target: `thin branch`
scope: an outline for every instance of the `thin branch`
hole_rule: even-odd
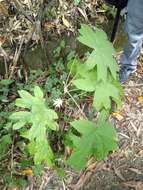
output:
[[[2,54],[4,58],[4,63],[5,67],[6,77],[7,79],[8,73],[8,67],[7,62],[9,59],[7,54],[3,48],[2,47],[0,43],[0,51]]]
[[[14,162],[13,163],[14,157],[14,153],[13,155],[14,151],[14,137],[13,137],[11,149],[11,159],[10,163],[11,171],[11,178],[13,176],[13,172]]]
[[[21,5],[21,3],[17,0],[13,0],[17,7],[18,12],[24,15],[26,19],[27,18],[31,23],[34,23],[33,19],[32,21],[33,18],[28,15],[27,14],[26,12]]]
[[[143,83],[139,83],[141,84],[128,85],[123,85],[124,87],[131,88],[136,87],[134,88],[143,87]]]
[[[80,112],[85,119],[87,119],[86,115],[85,114],[82,109],[81,109],[79,105],[70,93],[67,91],[66,93],[68,94],[75,104],[80,111]]]
[[[14,73],[14,71],[17,65],[18,60],[20,56],[21,50],[24,40],[24,36],[22,36],[19,48],[18,51],[16,48],[16,50],[13,61],[13,65],[11,67],[11,71],[9,77],[9,79],[11,79]]]

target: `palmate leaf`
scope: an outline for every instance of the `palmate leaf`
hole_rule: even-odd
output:
[[[16,101],[16,106],[24,108],[31,108],[32,104],[33,106],[33,101],[35,101],[34,95],[33,97],[29,92],[28,92],[24,90],[22,90],[18,91],[18,92],[21,98],[17,98]],[[41,87],[35,86],[34,90],[34,94],[37,99],[41,99],[41,102],[44,102],[44,98],[42,101],[43,95],[43,93],[41,89],[39,88]],[[40,101],[39,102],[40,104]]]
[[[13,129],[16,130],[17,130],[25,126],[26,122],[27,121],[22,121],[22,120],[14,124],[13,125]]]
[[[96,88],[93,102],[93,106],[98,110],[103,109],[101,108],[110,109],[111,107],[111,100],[114,100],[119,107],[121,105],[120,90],[115,86],[111,83],[107,82],[103,83],[101,83],[96,86]]]
[[[94,49],[93,51],[87,60],[86,63],[89,70],[93,69],[96,65],[97,67],[97,80],[99,81],[101,80],[106,81],[108,72],[110,71],[111,75],[116,79],[117,76],[118,66],[113,56],[114,50],[114,49],[111,43],[108,41],[106,33],[102,30],[97,28],[96,29],[94,32],[88,25],[82,25],[80,31],[79,29],[80,35],[78,39],[80,42]]]
[[[30,153],[30,154],[34,156],[34,161],[36,165],[39,165],[43,160],[47,162],[48,165],[52,165],[52,162],[54,158],[54,155],[48,142],[44,137],[43,140],[42,138],[39,142],[31,141],[28,145],[28,149]]]
[[[91,92],[95,91],[96,80],[95,82],[90,80],[89,78],[84,78],[82,79],[77,79],[73,81],[73,83],[78,89],[83,90],[87,92]]]
[[[21,99],[18,98],[16,101],[16,105],[20,107],[29,108],[31,108],[33,101],[33,96],[28,92],[24,90],[20,90],[19,92],[18,90],[19,96],[20,94]]]
[[[58,125],[56,121],[56,119],[58,119],[57,113],[53,110],[46,107],[45,103],[45,99],[43,97],[43,93],[41,89],[37,86],[34,89],[34,96],[31,95],[31,94],[24,90],[19,91],[20,99],[19,97],[16,101],[16,105],[23,108],[28,108],[27,111],[21,111],[13,113],[10,117],[10,118],[13,122],[13,129],[16,130],[20,129],[20,128],[28,126],[26,129],[25,133],[20,134],[25,138],[29,139],[30,142],[29,147],[33,147],[33,152],[32,149],[29,149],[31,154],[33,155],[35,164],[39,164],[43,161],[45,161],[49,164],[53,163],[52,162],[53,157],[53,153],[52,151],[49,143],[47,137],[48,132],[52,130],[58,130]]]
[[[44,96],[42,91],[39,86],[35,86],[34,91],[34,93],[35,97],[42,98],[44,97],[42,96]]]
[[[121,85],[117,82],[117,78],[118,78],[117,72],[119,69],[117,64],[113,56],[114,50],[112,44],[108,41],[107,36],[104,31],[101,30],[97,28],[94,32],[90,27],[86,25],[82,25],[80,31],[79,29],[80,35],[78,39],[81,43],[82,43],[93,49],[93,50],[87,59],[85,63],[86,64],[79,64],[81,63],[76,64],[76,77],[77,77],[73,82],[73,83],[78,89],[89,92],[94,92],[94,96],[93,105],[96,109],[97,110],[106,109],[110,110],[113,100],[119,107],[121,104],[121,90]]]
[[[88,70],[89,68],[89,70],[93,69],[96,65],[97,69],[97,80],[100,81],[100,80],[105,82],[107,79],[108,74],[109,70],[114,79],[118,78],[117,77],[117,74],[118,68],[117,64],[111,53],[108,53],[108,49],[107,51],[106,47],[104,51],[102,51],[99,49],[93,50],[86,62]]]
[[[71,138],[75,147],[75,149],[68,160],[68,164],[72,166],[74,169],[79,170],[83,169],[86,165],[86,163],[90,157],[94,156],[97,160],[101,160],[105,159],[109,152],[114,150],[117,149],[117,137],[116,132],[112,124],[106,121],[105,112],[103,111],[99,117],[97,125],[87,120],[81,120],[72,122],[71,125],[81,134],[80,138],[74,135],[73,134]]]
[[[77,71],[80,73],[77,73],[81,76],[80,78],[73,81],[73,83],[78,89],[83,90],[89,92],[95,91],[97,80],[97,73],[95,69],[94,69],[90,71],[86,70],[85,70],[82,72]],[[79,70],[82,71],[82,70],[83,69]]]
[[[42,140],[38,143],[37,141],[35,149],[34,160],[35,164],[39,165],[42,161],[46,161],[48,165],[52,166],[51,165],[53,164],[54,156],[54,155],[49,144],[47,140],[44,139]]]
[[[105,43],[105,39],[107,42],[107,37],[106,33],[102,31],[103,30],[97,28],[96,31],[96,32],[92,30],[92,28],[85,24],[82,24],[80,29],[79,31],[80,35],[77,39],[82,43],[87,46],[91,48],[96,49],[96,45],[97,46],[101,48],[103,48],[103,47]],[[101,43],[100,41],[101,39]]]
[[[111,108],[112,102],[113,100],[117,105],[119,108],[122,104],[121,98],[123,95],[121,85],[115,80],[110,76],[107,81],[103,82],[105,81],[98,82],[97,79],[97,72],[95,68],[91,69],[93,70],[84,70],[84,72],[81,70],[82,71],[80,75],[80,70],[78,70],[79,77],[72,82],[78,89],[88,92],[94,92],[93,106],[97,109],[95,110],[100,110],[104,108],[109,110]],[[105,75],[104,72],[101,71],[101,75]]]
[[[32,116],[30,112],[26,111],[21,111],[13,113],[10,117],[11,120],[20,122],[21,121],[29,122],[30,124],[31,120],[31,116]]]

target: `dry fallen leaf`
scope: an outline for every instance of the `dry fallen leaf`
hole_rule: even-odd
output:
[[[85,10],[82,10],[82,9],[78,7],[77,10],[78,8],[78,10],[85,19],[87,22],[88,20],[88,18]]]
[[[119,121],[123,120],[124,117],[118,112],[114,112],[113,111],[112,116],[118,120]]]
[[[71,26],[68,20],[63,16],[62,19],[64,25],[68,28]]]
[[[126,96],[126,98],[130,104],[131,100],[132,102],[132,97],[130,96]]]
[[[9,16],[8,9],[4,3],[5,2],[0,1],[0,15]]]
[[[6,37],[3,35],[4,36],[0,35],[0,46],[2,46],[6,40]]]
[[[25,175],[28,175],[33,174],[33,173],[32,169],[28,168],[21,171],[21,173]]]
[[[137,99],[139,103],[143,103],[143,96],[139,96]]]
[[[50,30],[54,28],[55,26],[55,24],[51,22],[45,22],[43,25],[46,30]]]

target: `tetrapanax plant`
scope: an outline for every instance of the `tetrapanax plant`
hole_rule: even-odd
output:
[[[54,131],[58,130],[58,125],[56,121],[58,117],[55,111],[51,109],[47,108],[46,104],[45,106],[45,101],[42,90],[37,86],[35,86],[34,91],[34,96],[31,95],[31,94],[24,90],[20,90],[19,93],[20,97],[16,101],[16,106],[20,107],[24,109],[24,111],[20,111],[13,113],[10,117],[10,118],[13,122],[13,128],[14,130],[18,130],[22,128],[22,127],[26,129],[26,131],[21,135],[24,137],[28,139],[29,141],[28,147],[30,154],[34,156],[34,160],[35,164],[39,164],[43,161],[46,161],[49,165],[53,164],[54,155],[50,145],[49,142],[48,137],[49,131]]]

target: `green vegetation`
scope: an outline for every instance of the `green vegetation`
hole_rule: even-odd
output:
[[[86,166],[87,160],[93,156],[97,160],[104,160],[107,156],[109,152],[109,151],[116,150],[117,146],[117,141],[116,132],[114,128],[111,123],[106,122],[106,116],[105,112],[101,112],[101,115],[100,115],[96,125],[92,122],[87,120],[81,120],[72,122],[71,124],[75,130],[77,130],[80,134],[80,136],[76,136],[73,134],[69,137],[71,138],[73,142],[73,146],[75,147],[75,151],[71,154],[71,156],[68,161],[68,163],[76,169],[79,170],[83,169]]]
[[[118,68],[117,63],[113,57],[114,51],[114,49],[111,43],[107,40],[107,37],[104,31],[98,29],[94,32],[90,27],[86,25],[82,25],[81,29],[80,30],[80,35],[78,39],[80,42],[93,49],[93,50],[87,59],[84,65],[81,65],[77,66],[77,71],[78,79],[74,80],[73,83],[75,86],[81,90],[84,90],[88,92],[93,92],[95,91],[94,95],[93,106],[97,109],[95,110],[100,110],[104,108],[107,109],[111,109],[111,100],[115,101],[117,105],[121,105],[121,91],[120,84],[116,81],[118,81],[118,74],[117,76]]]
[[[78,40],[85,45],[91,48],[91,52],[85,55],[84,59],[80,59],[74,52],[70,52],[67,57],[65,62],[60,57],[60,50],[65,47],[63,44],[55,50],[56,60],[59,56],[58,62],[49,67],[47,72],[38,71],[30,74],[27,84],[19,81],[7,80],[1,80],[1,93],[0,97],[1,103],[1,110],[0,117],[1,121],[0,128],[0,141],[1,145],[0,150],[0,160],[4,160],[7,155],[13,160],[10,166],[11,174],[5,170],[6,176],[3,180],[7,183],[18,183],[14,181],[18,173],[17,167],[22,170],[28,167],[36,174],[40,174],[45,164],[58,171],[68,165],[78,171],[85,168],[88,160],[93,157],[96,160],[103,160],[107,157],[109,153],[117,149],[118,145],[116,132],[112,124],[108,121],[108,117],[112,109],[112,102],[116,102],[117,106],[121,106],[122,89],[118,81],[118,66],[113,56],[114,52],[114,48],[108,40],[106,34],[97,27],[95,31],[87,25],[82,25],[80,30]],[[80,107],[81,100],[84,101],[84,97],[89,96],[93,98],[93,108],[89,112],[93,111],[93,115],[99,111],[99,117],[95,121],[95,117],[91,122],[91,117],[88,117]],[[66,111],[67,107],[75,110],[75,104],[81,116],[78,120]],[[65,160],[65,150],[67,146],[73,151]],[[25,183],[23,177],[19,175],[18,184],[22,178],[21,186]],[[20,151],[17,159],[15,152]],[[14,158],[16,164],[13,163]],[[61,160],[60,164],[57,160]],[[44,79],[39,82],[41,78]],[[80,1],[74,1],[77,3]],[[68,63],[66,68],[66,63]]]

